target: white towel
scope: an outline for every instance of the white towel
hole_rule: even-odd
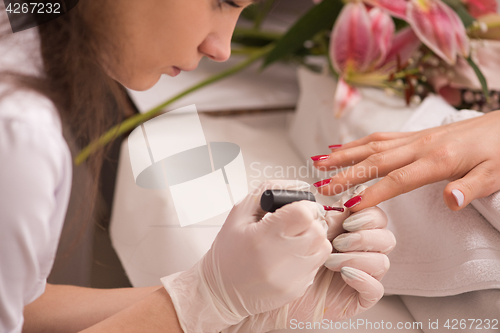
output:
[[[391,219],[389,227],[396,235],[398,244],[391,254],[391,268],[382,281],[388,293],[427,296],[442,296],[459,294],[467,291],[500,288],[500,232],[500,193],[476,201],[459,212],[452,212],[444,203],[442,194],[447,182],[439,182],[387,201],[381,205]],[[295,118],[289,129],[289,139],[305,160],[311,155],[327,153],[327,145],[342,143],[360,138],[376,131],[416,131],[463,119],[481,114],[470,111],[457,111],[438,96],[430,96],[417,108],[407,108],[399,97],[387,95],[376,89],[361,88],[363,99],[353,110],[340,119],[333,118],[331,93],[335,87],[335,82],[327,77],[300,69],[298,74],[301,92]]]
[[[394,294],[424,296],[447,296],[477,290],[500,288],[500,213],[500,194],[497,193],[487,198],[476,200],[472,204],[457,213],[449,210],[443,201],[442,193],[448,182],[444,181],[426,186],[382,203],[381,207],[387,212],[390,220],[389,228],[395,233],[398,243],[394,251],[390,254],[391,268],[383,281],[387,293]],[[413,131],[481,115],[472,111],[456,111],[438,97],[433,96],[426,99],[403,127],[402,131]]]

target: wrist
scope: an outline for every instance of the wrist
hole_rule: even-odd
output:
[[[247,332],[260,333],[273,331],[288,328],[288,320],[289,304],[277,309],[253,315],[247,317],[237,325],[234,325],[222,331],[222,333],[228,333]]]
[[[240,323],[245,317],[240,316],[229,310],[227,306],[217,298],[207,282],[201,269],[200,262],[190,269],[184,272],[177,273],[161,278],[161,282],[169,294],[177,314],[181,327],[185,333],[217,333],[222,331],[230,326]]]

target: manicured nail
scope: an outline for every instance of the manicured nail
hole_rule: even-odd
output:
[[[341,269],[340,272],[343,276],[350,280],[363,280],[363,275],[359,273],[362,271],[349,267],[346,266]]]
[[[459,190],[458,189],[454,189],[453,191],[452,189],[452,193],[456,200],[458,206],[461,207],[464,203],[465,197],[463,193]]]
[[[344,208],[329,206],[324,205],[323,208],[327,211],[334,211],[343,212],[345,211]]]
[[[329,155],[318,155],[316,156],[312,156],[311,159],[316,162],[317,161],[323,161],[328,159],[329,157]]]
[[[319,188],[329,184],[332,180],[333,179],[324,179],[326,180],[322,180],[317,182],[313,184],[316,188]]]
[[[356,196],[354,197],[346,202],[345,202],[344,206],[348,208],[351,208],[357,205],[361,202],[362,198],[361,196]]]
[[[334,239],[332,243],[333,247],[339,251],[348,251],[353,243],[361,240],[361,235],[357,233],[346,233],[338,236]]]
[[[343,222],[343,228],[348,231],[356,231],[361,230],[365,228],[374,220],[373,215],[367,212],[362,212],[364,213],[360,213],[352,215]]]
[[[330,149],[337,149],[342,147],[344,145],[338,144],[334,145],[330,145],[329,148]]]

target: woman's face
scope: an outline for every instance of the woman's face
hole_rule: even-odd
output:
[[[182,71],[194,70],[204,55],[216,61],[226,61],[230,55],[230,40],[239,15],[245,7],[252,3],[253,0],[114,0],[102,2],[107,13],[111,12],[113,24],[105,34],[108,40],[112,41],[112,45],[103,57],[104,67],[110,76],[128,88],[135,90],[145,90],[153,86],[163,73],[174,77]]]

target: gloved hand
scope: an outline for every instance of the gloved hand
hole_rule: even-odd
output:
[[[388,221],[384,212],[377,207],[371,207],[354,214],[346,210],[342,213],[333,211],[329,211],[326,215],[326,220],[328,224],[328,238],[333,241],[334,251],[339,253],[332,253],[317,274],[313,283],[303,296],[278,309],[247,317],[242,322],[223,331],[225,333],[240,332],[263,332],[290,327],[290,323],[320,322],[324,319],[338,321],[352,317],[368,309],[377,303],[383,295],[384,289],[380,281],[389,268],[389,260],[386,255],[393,249],[396,243],[394,236],[389,230],[385,229]],[[341,206],[352,197],[360,194],[366,187],[362,186],[350,191],[334,206]]]
[[[302,295],[312,283],[317,272],[332,251],[332,246],[326,237],[326,226],[323,207],[316,203],[308,201],[295,202],[269,215],[260,208],[260,199],[263,192],[268,189],[308,190],[310,185],[304,182],[280,180],[265,182],[239,203],[234,206],[209,251],[195,266],[187,271],[174,274],[161,279],[174,304],[180,324],[185,333],[204,333],[219,332],[228,327],[239,323],[247,316],[272,310],[281,307]]]

